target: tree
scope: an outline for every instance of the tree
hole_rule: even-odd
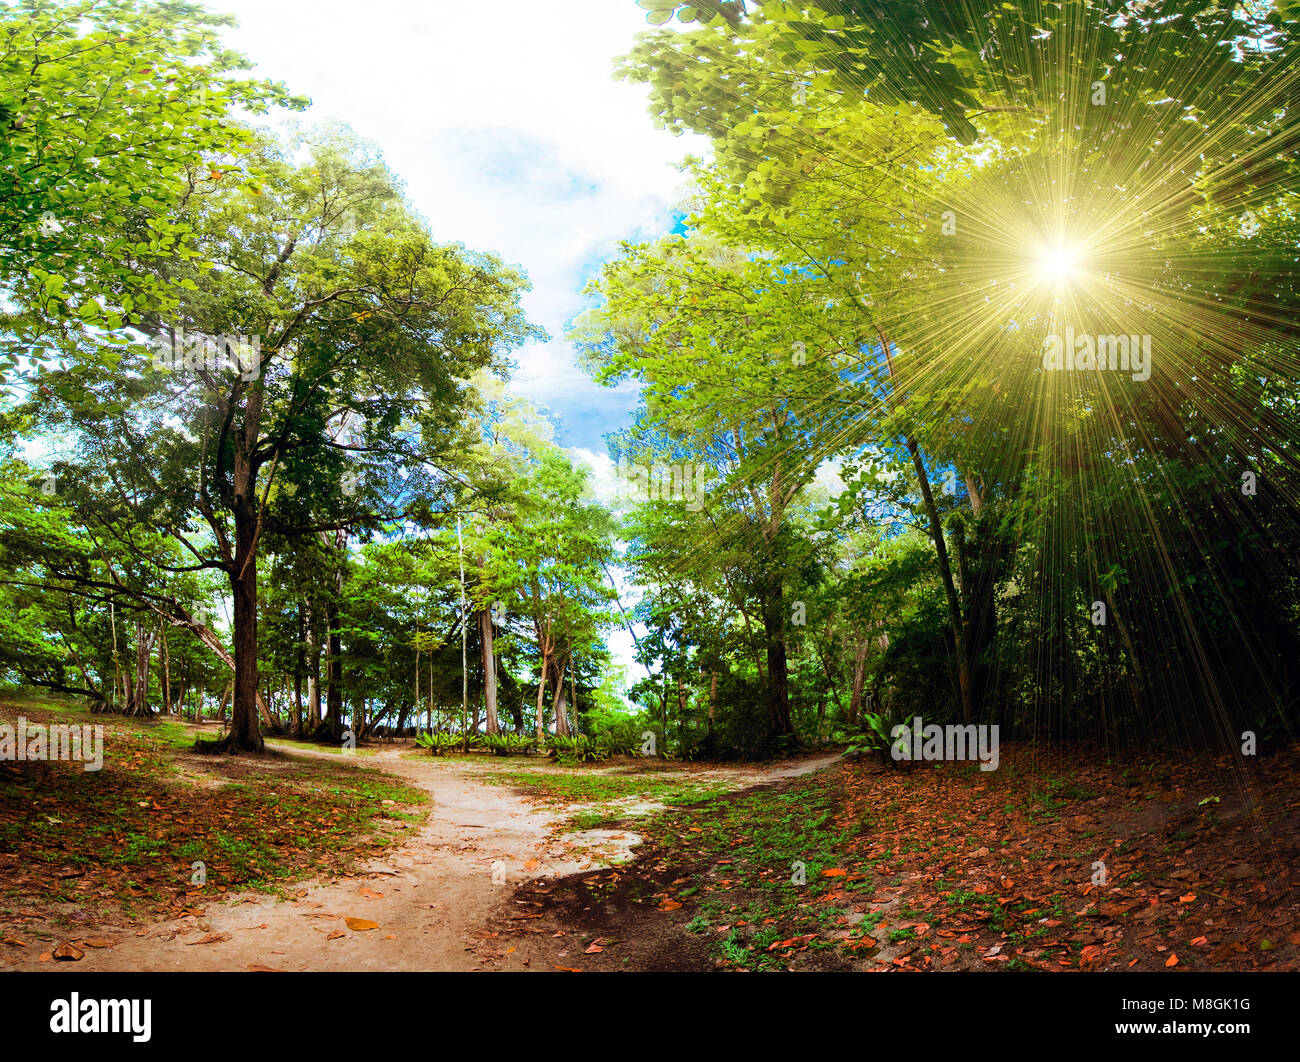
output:
[[[12,339],[4,353],[14,369],[20,356],[38,344],[74,342],[89,329],[115,328],[149,311],[166,313],[178,296],[158,264],[193,253],[193,231],[179,213],[188,196],[204,188],[247,181],[242,164],[254,140],[248,128],[231,115],[235,108],[257,115],[274,106],[305,107],[278,83],[235,76],[253,64],[222,46],[218,30],[234,21],[190,5],[139,0],[21,0],[0,10],[0,171],[0,285],[12,310],[3,317]]]
[[[235,680],[231,730],[223,748],[257,749],[257,558],[263,534],[319,534],[402,513],[403,501],[390,495],[378,513],[363,509],[380,491],[330,492],[348,498],[341,511],[313,512],[308,523],[297,522],[302,505],[280,505],[281,466],[292,460],[300,475],[283,478],[286,502],[313,477],[387,482],[435,456],[447,431],[455,428],[468,377],[535,332],[517,307],[523,278],[489,257],[434,244],[400,199],[393,180],[378,160],[344,130],[328,130],[309,144],[310,162],[290,166],[269,143],[261,149],[259,188],[216,189],[191,201],[197,244],[211,269],[176,263],[190,294],[155,342],[155,373],[138,376],[145,353],[128,353],[124,372],[53,371],[61,411],[79,439],[83,460],[113,469],[119,504],[138,522],[165,525],[191,555],[193,568],[222,570],[232,590]],[[143,468],[132,457],[147,444],[158,457],[157,467]],[[332,671],[331,698],[342,679]]]

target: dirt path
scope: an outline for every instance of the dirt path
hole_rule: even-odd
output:
[[[526,880],[564,876],[626,860],[639,839],[634,833],[593,830],[558,837],[553,828],[573,810],[538,807],[508,787],[489,785],[475,778],[475,768],[453,761],[402,758],[396,749],[354,761],[363,769],[379,767],[431,793],[431,816],[419,831],[384,861],[359,868],[354,877],[302,883],[291,900],[245,892],[209,905],[202,917],[184,916],[125,931],[119,926],[86,927],[80,939],[116,941],[111,947],[86,947],[80,961],[38,963],[36,954],[25,955],[12,967],[88,971],[163,970],[476,970],[501,957],[486,926],[511,914],[514,889]],[[739,789],[808,773],[839,761],[836,753],[772,769],[712,768],[691,776],[724,779]],[[294,747],[287,754],[337,761],[337,756]],[[378,924],[374,929],[348,926],[349,918]]]

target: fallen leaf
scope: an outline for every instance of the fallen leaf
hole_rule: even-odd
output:
[[[822,876],[827,877],[842,876],[848,874],[845,869],[834,868],[830,869],[822,870]]]
[[[603,952],[604,948],[597,944],[594,943],[584,950],[586,954],[591,954]]]
[[[379,928],[379,924],[374,921],[366,919],[350,917],[345,917],[345,924],[351,929],[355,931],[364,931],[373,930]]]
[[[343,930],[335,929],[328,934],[326,939],[329,940],[345,937],[346,935]]]
[[[660,904],[657,909],[663,912],[679,909],[683,906],[680,902],[669,899],[667,899]]]
[[[231,935],[227,933],[209,933],[200,939],[195,941],[187,942],[186,946],[209,944],[227,941],[231,939]]]
[[[363,885],[359,891],[362,896],[373,899],[382,898],[384,894],[371,889],[367,886]]]
[[[75,961],[83,958],[84,952],[79,948],[69,942],[64,942],[56,947],[53,953],[53,959],[63,961]]]
[[[88,947],[100,949],[101,948],[112,948],[119,942],[108,938],[87,938],[79,941],[79,943]]]
[[[560,971],[567,972],[583,972],[579,969],[566,967],[553,964],[553,968]]]
[[[1171,953],[1170,957],[1166,960],[1165,965],[1167,967],[1172,967],[1177,965],[1179,961],[1176,953]]]

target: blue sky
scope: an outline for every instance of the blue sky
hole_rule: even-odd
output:
[[[706,154],[705,142],[656,130],[646,110],[644,87],[612,80],[613,60],[630,49],[635,34],[648,28],[634,0],[495,0],[491,4],[446,0],[373,0],[361,5],[330,0],[209,0],[211,7],[236,15],[241,25],[227,34],[228,42],[257,62],[256,73],[285,81],[291,90],[314,100],[303,121],[337,118],[379,145],[437,238],[497,253],[526,270],[535,289],[524,302],[531,319],[546,328],[553,340],[520,350],[512,390],[545,407],[557,425],[557,442],[604,474],[604,434],[626,424],[637,398],[634,385],[600,389],[575,367],[572,349],[563,339],[566,323],[583,305],[580,288],[623,239],[640,239],[671,231],[684,178],[674,165],[687,153]]]
[[[638,399],[635,385],[599,388],[576,367],[571,347],[563,339],[567,323],[584,305],[581,288],[624,239],[645,239],[673,230],[686,179],[675,165],[687,154],[708,155],[707,141],[657,130],[646,108],[646,89],[612,79],[614,59],[630,50],[636,33],[646,30],[645,13],[631,0],[368,0],[364,5],[328,0],[208,0],[209,7],[235,15],[241,24],[227,34],[228,43],[257,63],[256,74],[283,80],[291,90],[314,101],[303,122],[339,119],[380,146],[390,167],[406,182],[408,196],[439,239],[494,253],[526,270],[533,285],[524,308],[553,340],[520,349],[511,390],[545,408],[556,425],[556,441],[595,472],[598,495],[609,496],[614,482],[603,435],[626,425]],[[620,628],[608,640],[613,656],[636,678],[631,638]],[[625,584],[621,588],[626,607],[639,595]]]

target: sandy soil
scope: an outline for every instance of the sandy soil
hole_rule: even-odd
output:
[[[436,759],[404,759],[393,749],[353,761],[362,768],[381,768],[429,791],[433,804],[428,822],[385,862],[360,868],[354,877],[300,883],[290,900],[246,892],[209,905],[202,917],[184,916],[137,928],[114,925],[87,926],[78,938],[85,957],[77,961],[39,961],[36,947],[8,957],[12,968],[56,971],[211,970],[414,970],[465,971],[497,966],[502,952],[488,926],[522,916],[513,894],[525,882],[580,873],[628,860],[640,838],[630,831],[591,830],[561,835],[554,828],[575,809],[538,806],[510,788],[483,783],[472,765]],[[785,764],[772,769],[713,767],[691,772],[692,779],[720,779],[739,789],[792,777],[838,762],[838,753]],[[335,757],[294,747],[291,755]],[[100,947],[86,946],[87,940],[113,944]]]

